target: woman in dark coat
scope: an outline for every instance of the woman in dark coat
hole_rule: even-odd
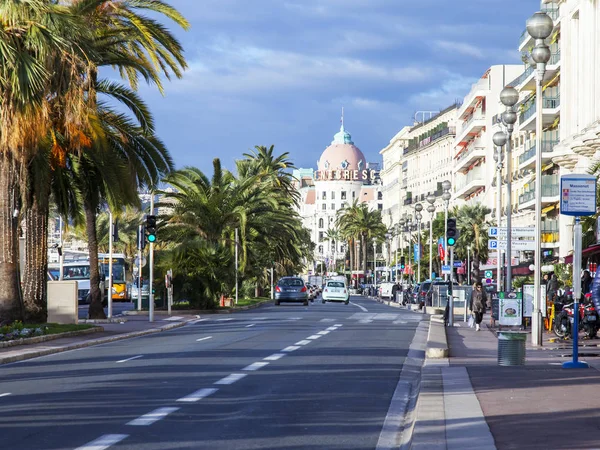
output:
[[[481,281],[475,284],[475,289],[472,291],[470,303],[470,310],[473,315],[474,313],[476,327],[476,331],[480,331],[480,325],[483,319],[483,314],[485,313],[487,301],[486,291],[483,289]]]

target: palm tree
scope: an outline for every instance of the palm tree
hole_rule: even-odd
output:
[[[491,209],[479,203],[472,205],[464,205],[459,208],[455,206],[453,214],[457,219],[457,227],[459,234],[456,250],[458,258],[466,258],[466,249],[469,244],[472,250],[473,271],[473,275],[477,280],[480,276],[479,267],[482,260],[487,260],[488,254],[488,234],[487,229],[491,224],[485,217],[491,213]]]

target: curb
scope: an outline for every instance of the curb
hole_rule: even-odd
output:
[[[4,342],[0,342],[0,348],[8,348],[16,346],[40,343],[55,340],[61,338],[71,337],[89,334],[104,331],[103,327],[94,327],[88,329],[77,331],[73,331],[53,334],[47,335],[37,336],[29,338],[25,338],[9,341]]]
[[[432,315],[430,321],[426,352],[426,357],[430,359],[436,359],[447,358],[449,355],[449,351],[445,326],[442,315]]]
[[[179,322],[177,323],[171,324],[158,328],[129,333],[86,341],[68,345],[62,347],[50,348],[12,356],[4,357],[0,357],[0,365],[9,363],[16,362],[48,355],[86,347],[108,343],[126,339],[144,336],[185,326],[189,322]],[[67,336],[59,336],[63,338]]]

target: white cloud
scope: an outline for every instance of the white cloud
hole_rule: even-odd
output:
[[[438,86],[425,91],[420,92],[413,95],[409,98],[409,103],[420,109],[429,108],[443,108],[452,104],[457,100],[462,100],[469,91],[473,83],[477,81],[477,78],[466,77],[453,73],[446,73],[445,78],[441,78]]]
[[[483,59],[485,56],[483,50],[471,44],[464,42],[446,41],[438,40],[434,42],[434,46],[437,50],[446,52],[447,51],[453,52],[473,57],[479,59]]]

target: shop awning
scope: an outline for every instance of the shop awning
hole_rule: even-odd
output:
[[[600,253],[600,244],[596,244],[587,248],[582,251],[582,257],[588,257]],[[569,255],[564,258],[564,262],[567,264],[572,264],[573,260],[573,254]]]

